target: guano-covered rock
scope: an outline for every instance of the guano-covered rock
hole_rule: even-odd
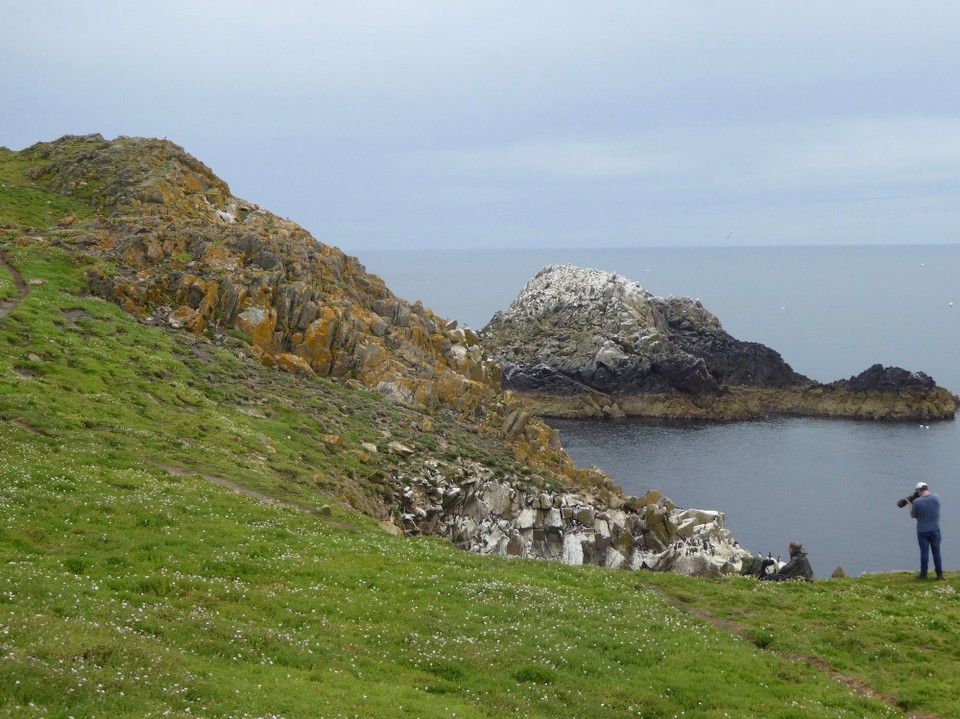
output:
[[[480,333],[484,347],[503,367],[503,387],[518,392],[544,416],[615,417],[627,415],[683,419],[745,419],[774,414],[847,417],[862,419],[953,419],[960,400],[924,374],[877,366],[852,379],[823,385],[795,372],[776,351],[759,343],[739,341],[724,331],[719,320],[694,299],[655,297],[634,281],[606,272],[569,266],[549,266],[532,278],[508,309],[497,313]]]

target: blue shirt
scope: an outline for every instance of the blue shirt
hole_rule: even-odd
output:
[[[940,499],[938,494],[930,494],[926,496],[919,497],[912,502],[911,515],[917,519],[917,533],[937,531],[939,529],[940,507]]]

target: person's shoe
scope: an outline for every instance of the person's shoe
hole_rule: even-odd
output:
[[[936,580],[940,581],[944,581],[945,579],[944,575],[941,573],[936,575]]]
[[[917,575],[916,578],[920,580],[924,580],[927,579],[927,574],[923,573],[921,573]]]

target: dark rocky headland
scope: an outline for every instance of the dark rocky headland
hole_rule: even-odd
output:
[[[503,368],[503,387],[519,394],[542,416],[597,418],[630,416],[698,420],[742,420],[774,415],[837,417],[874,420],[953,420],[960,400],[923,373],[876,365],[849,379],[822,385],[794,371],[776,351],[761,344],[737,340],[724,331],[719,320],[694,299],[656,297],[628,278],[600,271],[567,266],[549,266],[534,276],[507,310],[497,313],[480,334],[483,346]]]

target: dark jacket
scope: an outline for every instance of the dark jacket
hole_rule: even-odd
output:
[[[789,562],[781,568],[777,573],[788,579],[802,579],[807,581],[811,581],[815,578],[805,550],[800,549],[791,554]]]

